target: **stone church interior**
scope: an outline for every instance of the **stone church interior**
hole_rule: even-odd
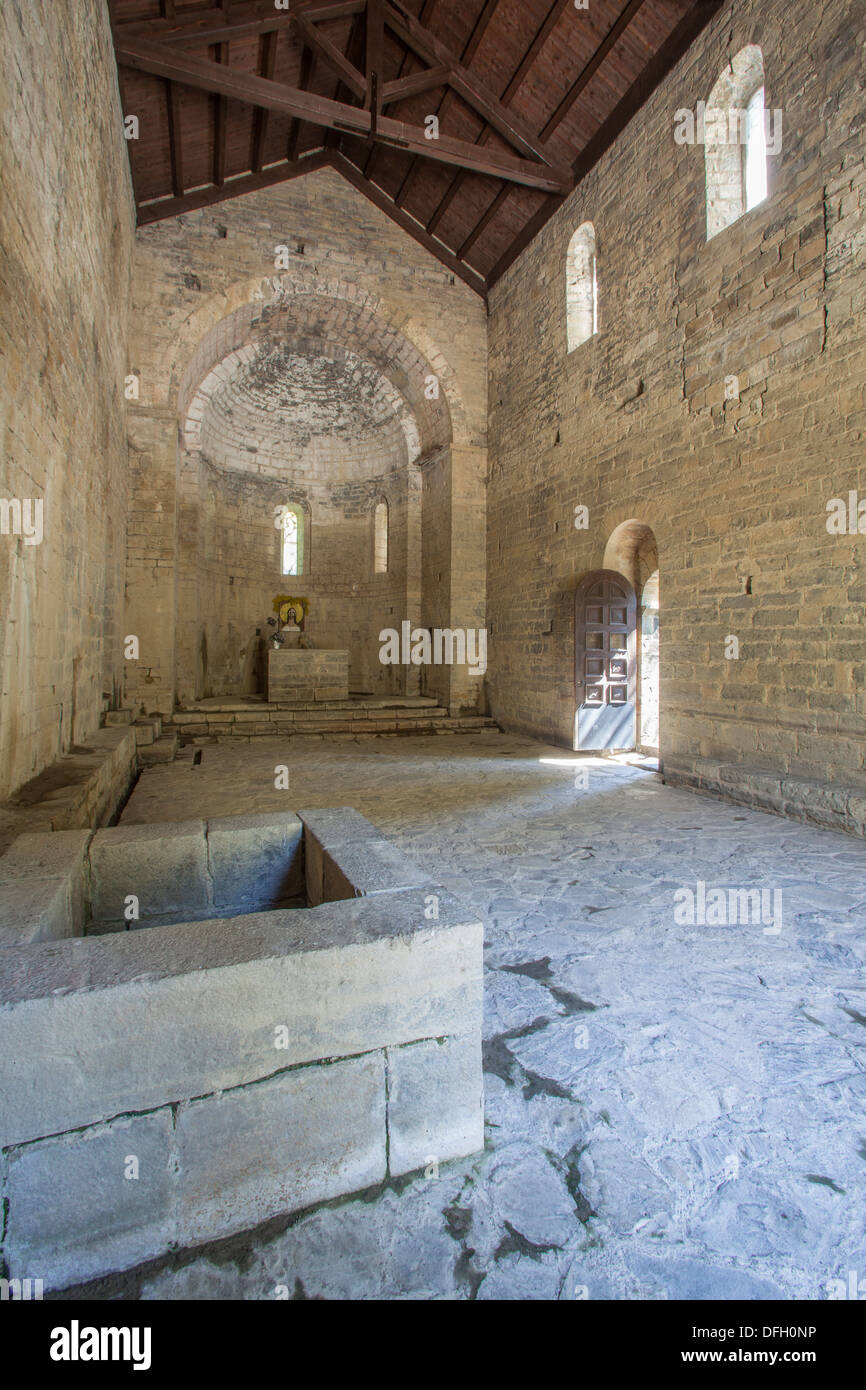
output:
[[[866,453],[866,9],[840,0],[136,0],[4,0],[0,7],[0,663],[0,1291],[19,1300],[817,1301],[866,1297]]]

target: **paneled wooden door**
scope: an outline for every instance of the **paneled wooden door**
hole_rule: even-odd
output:
[[[636,597],[632,584],[615,571],[601,570],[588,575],[579,585],[575,595],[576,670],[575,679],[576,708],[574,746],[578,750],[631,750],[636,744]]]

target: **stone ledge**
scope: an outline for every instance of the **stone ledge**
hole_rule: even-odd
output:
[[[667,758],[664,762],[664,780],[668,785],[685,787],[726,800],[802,822],[840,831],[860,837],[866,836],[866,789],[800,778],[789,774],[702,758],[695,758],[678,765]]]

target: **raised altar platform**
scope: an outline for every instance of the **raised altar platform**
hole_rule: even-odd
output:
[[[330,649],[270,648],[268,654],[268,691],[267,698],[269,702],[313,702],[348,698],[348,650]]]

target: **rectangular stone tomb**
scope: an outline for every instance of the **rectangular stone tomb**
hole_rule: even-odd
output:
[[[41,1278],[47,1289],[61,1289],[249,1228],[259,1223],[479,1149],[483,1146],[481,1027],[482,926],[467,910],[353,809],[339,809],[21,836],[0,861],[0,1183],[7,1208],[1,1255],[10,1278]],[[139,918],[126,918],[130,897],[138,900]]]
[[[332,649],[313,650],[291,649],[275,649],[271,647],[268,652],[268,702],[273,703],[309,702],[348,698],[348,650]]]

